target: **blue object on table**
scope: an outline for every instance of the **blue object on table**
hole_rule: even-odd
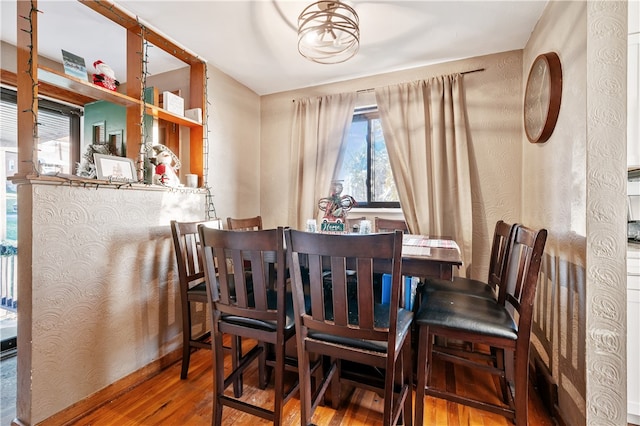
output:
[[[391,288],[391,275],[389,274],[383,274],[382,277],[382,286],[381,303],[384,304],[389,304],[390,302]]]
[[[404,308],[408,310],[413,310],[413,306],[414,302],[417,285],[419,281],[417,277],[405,276],[404,279]],[[382,274],[382,285],[381,304],[389,304],[391,296],[391,274]]]
[[[413,310],[413,305],[415,294],[415,287],[413,287],[414,277],[406,276],[404,280],[405,286],[404,290],[405,302],[404,307],[408,310]]]

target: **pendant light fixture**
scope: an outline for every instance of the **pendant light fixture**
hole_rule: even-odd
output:
[[[331,1],[321,0],[310,5],[303,10],[298,19],[298,49],[301,55],[314,62],[325,64],[335,64],[343,62],[351,58],[358,52],[360,35],[359,30],[359,19],[355,9],[341,1]]]

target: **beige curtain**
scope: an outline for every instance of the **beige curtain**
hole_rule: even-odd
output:
[[[453,237],[460,247],[464,264],[460,272],[463,276],[471,256],[472,216],[469,159],[462,75],[456,74],[376,89],[375,92],[391,167],[398,190],[404,216],[412,233]]]
[[[317,205],[319,199],[328,195],[334,171],[336,167],[340,149],[343,139],[347,136],[354,111],[356,96],[354,92],[313,98],[307,98],[296,101],[293,123],[291,145],[291,164],[290,191],[288,223],[292,227],[303,230],[307,219],[318,218],[319,212]]]

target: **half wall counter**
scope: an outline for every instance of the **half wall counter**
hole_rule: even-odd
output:
[[[96,182],[66,182],[58,178],[38,177],[18,180],[18,286],[20,298],[18,306],[18,385],[17,418],[25,424],[35,424],[55,418],[89,396],[108,389],[113,383],[144,374],[150,374],[150,365],[159,365],[178,358],[181,345],[181,320],[178,277],[171,237],[170,220],[195,221],[204,220],[207,193],[204,189],[185,188],[173,189],[133,184],[122,185]],[[199,310],[201,327],[206,327],[205,308]]]

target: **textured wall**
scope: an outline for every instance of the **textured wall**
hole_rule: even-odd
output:
[[[555,131],[547,143],[532,145],[523,136],[523,223],[536,227],[546,227],[549,231],[537,297],[534,333],[535,350],[547,363],[559,387],[559,408],[567,424],[625,424],[626,414],[625,379],[625,320],[624,241],[625,117],[625,83],[626,6],[620,2],[572,2],[552,1],[548,5],[524,50],[523,71],[525,75],[537,55],[550,51],[558,52],[563,68],[563,89],[560,113]]]
[[[209,149],[208,163],[209,167],[209,182],[215,196],[214,200],[219,218],[234,217],[248,217],[262,214],[260,207],[261,192],[260,183],[261,174],[260,141],[261,126],[260,121],[260,101],[258,95],[220,71],[209,65],[208,72],[207,88],[209,103],[209,123],[207,129]]]
[[[626,148],[627,20],[627,1],[589,1],[587,6],[587,125],[587,266],[586,332],[588,337],[586,349],[587,387],[587,425],[617,424],[625,426],[627,417],[626,370],[627,343],[626,337]]]
[[[471,161],[473,209],[473,256],[470,268],[472,277],[486,279],[491,236],[496,222],[500,219],[510,222],[519,221],[521,202],[520,195],[521,145],[522,51],[512,51],[435,65],[271,95],[262,97],[261,138],[261,213],[268,226],[287,225],[283,221],[287,216],[290,141],[294,99],[367,89],[451,73],[484,68],[484,71],[468,74],[464,78],[469,134]]]
[[[545,227],[549,231],[537,294],[534,329],[534,348],[549,368],[559,387],[559,406],[568,423],[577,425],[585,423],[585,327],[586,207],[586,118],[583,112],[586,106],[586,2],[550,2],[536,26],[524,51],[523,75],[527,76],[532,62],[539,54],[551,51],[558,53],[562,66],[563,79],[562,102],[557,124],[551,137],[545,144],[531,144],[523,134],[523,192],[527,194],[523,199],[523,224],[534,227]]]
[[[19,387],[18,417],[32,424],[44,419],[154,361],[181,345],[181,326],[177,274],[169,224],[170,219],[187,220],[201,220],[204,216],[204,195],[185,191],[131,190],[112,187],[90,188],[36,184],[20,186],[21,219],[29,217],[29,211],[21,208],[32,206],[32,239],[21,238],[20,268],[30,267],[28,252],[32,253],[31,283],[22,280],[30,274],[21,274],[20,289],[21,298],[19,330],[20,339],[31,336],[31,345],[28,340],[19,342],[21,386],[26,386],[31,369],[30,396],[29,387]],[[29,294],[29,285],[32,297],[28,300],[22,296]]]

